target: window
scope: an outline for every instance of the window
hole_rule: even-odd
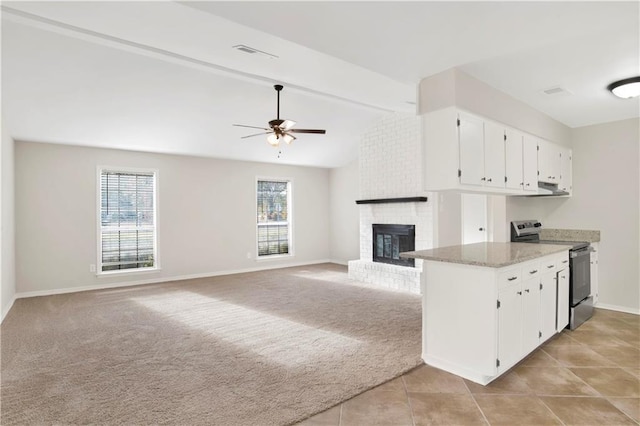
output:
[[[259,179],[257,182],[257,235],[258,257],[278,255],[291,255],[291,182],[287,180],[263,180]]]
[[[138,172],[100,169],[100,219],[99,272],[106,272],[157,268],[156,225],[156,171],[146,171]]]

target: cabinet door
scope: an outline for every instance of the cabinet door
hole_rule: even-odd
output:
[[[484,122],[484,160],[485,186],[500,188],[505,188],[505,130],[504,126],[500,126],[490,122]]]
[[[569,323],[569,269],[563,269],[557,272],[557,324],[556,331],[561,332]]]
[[[543,140],[538,140],[538,172],[539,170],[538,180],[543,182],[554,183],[558,183],[560,175],[560,151],[558,146],[550,142]]]
[[[521,359],[522,355],[522,293],[520,283],[503,289],[499,293],[498,324],[499,333],[498,336],[498,358],[500,362],[498,369],[499,373],[505,371]]]
[[[481,119],[465,113],[459,113],[458,135],[459,141],[459,152],[460,184],[483,185],[484,179],[484,125]]]
[[[525,355],[532,351],[538,346],[540,339],[540,297],[539,280],[534,278],[523,282],[522,287],[522,311],[523,315],[522,332],[522,355]]]
[[[523,135],[523,142],[522,150],[523,156],[523,190],[528,191],[537,192],[538,188],[538,147],[537,139],[529,135]]]
[[[597,243],[592,243],[593,250],[590,255],[590,266],[591,294],[593,297],[593,303],[596,304],[598,300],[599,291],[598,286],[598,252],[599,248]]]
[[[570,193],[572,189],[572,151],[569,149],[561,148],[560,153],[560,173],[559,188]]]
[[[540,343],[545,341],[555,334],[557,329],[556,322],[556,318],[558,310],[556,305],[557,285],[557,277],[555,272],[543,274],[541,277],[540,288]],[[568,292],[567,294],[567,314],[568,312]]]
[[[505,165],[506,187],[510,189],[523,189],[524,185],[523,137],[521,133],[509,128],[505,130],[506,137],[505,144]]]

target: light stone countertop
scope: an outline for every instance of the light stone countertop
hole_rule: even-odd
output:
[[[569,250],[572,246],[564,245],[559,245],[503,242],[483,242],[471,244],[442,247],[427,250],[423,250],[400,253],[401,257],[462,264],[499,268],[523,262],[556,253]]]
[[[600,241],[600,231],[592,230],[564,229],[542,229],[540,233],[540,239],[544,240],[567,241],[582,241],[591,243]]]

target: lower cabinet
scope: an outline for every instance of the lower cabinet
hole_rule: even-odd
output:
[[[567,251],[499,269],[430,261],[423,268],[423,358],[426,363],[466,378],[480,384],[487,384],[512,367],[545,341],[564,328],[568,322],[568,275],[563,266],[569,255]]]

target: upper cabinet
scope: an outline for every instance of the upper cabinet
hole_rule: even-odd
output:
[[[561,167],[560,160],[560,147],[550,142],[540,139],[538,142],[538,181],[555,184],[559,183],[561,174],[560,167]]]
[[[510,195],[538,195],[538,181],[556,184],[571,186],[571,162],[570,149],[565,153],[559,146],[507,126],[458,109],[452,107],[423,114],[423,123],[425,179],[425,191],[452,190]]]
[[[560,179],[558,184],[558,188],[571,194],[572,192],[572,150],[563,147],[560,151]]]

